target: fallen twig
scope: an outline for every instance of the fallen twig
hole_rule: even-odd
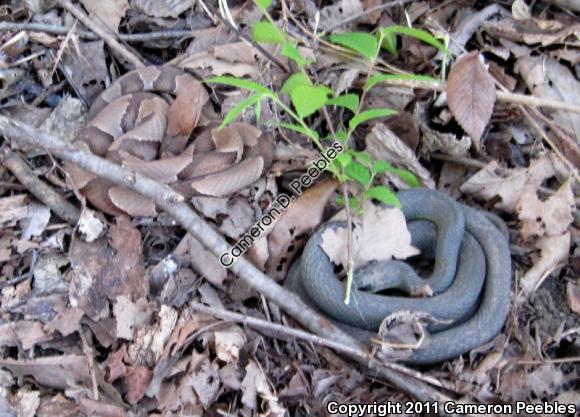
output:
[[[165,30],[160,31],[141,33],[120,33],[117,35],[120,40],[128,42],[142,42],[181,38],[185,39],[192,36],[192,30]],[[39,23],[30,23],[0,22],[0,31],[23,31],[40,32],[58,35],[66,35],[72,27]],[[102,38],[92,31],[80,30],[76,32],[79,38],[87,40],[95,40]]]
[[[170,215],[209,250],[217,256],[229,249],[227,242],[195,212],[183,201],[183,197],[167,186],[119,166],[111,162],[68,144],[58,138],[18,121],[0,115],[0,133],[6,137],[53,152],[57,156],[99,176],[150,198]],[[245,283],[263,294],[307,329],[320,336],[355,349],[357,355],[345,353],[369,370],[372,374],[385,379],[404,392],[421,401],[432,401],[445,402],[451,399],[431,386],[425,383],[370,359],[367,352],[359,342],[344,333],[305,304],[297,295],[286,290],[265,275],[242,256],[230,269]]]
[[[113,51],[118,55],[136,68],[143,67],[144,65],[143,60],[117,40],[115,35],[107,28],[98,21],[90,19],[83,11],[76,6],[72,4],[70,0],[57,0],[57,3],[64,8],[88,28],[102,38]]]
[[[69,202],[59,193],[55,191],[48,185],[38,178],[24,161],[16,153],[12,152],[8,149],[5,149],[0,157],[2,162],[26,189],[40,201],[50,208],[53,213],[63,220],[74,226],[78,221],[80,216],[80,212],[73,204]]]

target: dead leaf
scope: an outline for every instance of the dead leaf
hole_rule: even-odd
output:
[[[94,211],[86,207],[82,211],[78,222],[78,226],[79,230],[84,236],[84,240],[88,242],[92,242],[99,238],[103,232],[105,226],[100,219],[96,217]]]
[[[347,18],[357,15],[364,16],[364,11],[362,3],[358,0],[341,0],[335,4],[334,4],[323,7],[320,11],[319,29],[325,31],[341,25]]]
[[[546,276],[563,263],[565,262],[568,257],[571,240],[571,234],[568,232],[558,236],[546,236],[538,240],[535,245],[541,252],[540,256],[531,268],[525,274],[520,280],[520,286],[523,292],[526,296],[536,290]]]
[[[29,350],[39,343],[49,340],[53,338],[45,332],[41,323],[34,321],[27,321],[22,320],[18,321],[13,321],[1,324],[0,325],[0,347],[17,347],[21,346],[23,350]]]
[[[82,355],[74,355],[70,355],[50,356],[42,357],[30,360],[0,359],[0,366],[9,370],[16,376],[21,377],[27,375],[31,375],[39,384],[57,389],[63,390],[80,383],[90,383],[90,374],[86,356]]]
[[[149,322],[155,310],[154,304],[148,303],[146,299],[142,298],[135,303],[126,297],[122,295],[117,297],[116,302],[113,308],[113,312],[117,322],[117,338],[122,338],[128,340],[133,340],[133,336],[136,328]]]
[[[205,409],[212,405],[218,395],[220,386],[219,382],[218,367],[216,363],[210,361],[207,355],[199,354],[194,351],[190,364],[191,370],[187,376],[187,380],[194,390]]]
[[[28,209],[27,205],[29,200],[27,194],[21,194],[19,195],[15,195],[13,196],[0,198],[0,224],[9,223],[18,221],[26,218],[28,214]]]
[[[357,219],[352,233],[353,239],[352,249],[353,253],[354,267],[356,268],[372,261],[389,260],[393,258],[404,259],[419,254],[419,250],[411,245],[411,236],[407,228],[403,212],[397,208],[388,208],[376,206],[367,201],[363,208],[362,222]],[[347,232],[346,227],[334,229],[328,228],[322,235],[321,247],[324,251],[335,264],[340,264],[346,267],[348,259],[347,254]],[[347,220],[343,209],[331,220]]]
[[[512,4],[511,9],[514,19],[519,20],[523,20],[530,19],[531,17],[530,9],[528,5],[524,0],[515,0]]]
[[[566,296],[568,304],[571,310],[575,313],[580,314],[580,280],[577,279],[575,283],[571,281],[567,282],[566,287]]]
[[[276,280],[281,280],[285,275],[295,253],[300,249],[296,238],[313,229],[321,222],[325,207],[333,194],[338,184],[334,179],[323,181],[307,189],[281,214],[268,237],[268,245],[269,257],[266,263],[267,274]]]
[[[279,400],[273,392],[267,379],[263,371],[255,361],[250,360],[245,369],[246,374],[242,382],[242,403],[253,411],[258,409],[257,397],[258,393],[267,403],[270,411],[269,415],[273,417],[281,417],[285,415],[286,411],[279,403]]]
[[[563,102],[569,104],[580,105],[580,82],[572,72],[564,65],[553,59],[543,55],[537,56],[531,56],[527,56],[519,57],[515,66],[515,70],[519,72],[533,95],[539,97]],[[580,115],[575,113],[563,111],[553,111],[552,117],[555,124],[573,133],[574,137],[580,137]]]
[[[32,202],[29,204],[27,216],[23,221],[22,239],[29,240],[34,236],[40,236],[47,226],[51,216],[51,210],[45,205]]]
[[[100,21],[102,23],[113,32],[118,33],[118,27],[121,20],[129,8],[128,0],[100,0],[97,2],[90,0],[81,0],[81,2],[85,8],[89,11],[91,19]]]
[[[489,74],[478,51],[473,51],[459,58],[450,69],[446,90],[449,107],[458,122],[477,144],[480,140],[491,117],[496,96],[493,76]]]
[[[22,391],[18,391],[16,395],[16,400],[18,403],[18,417],[35,417],[38,408],[40,403],[40,391],[30,391],[26,392]]]
[[[133,0],[132,5],[136,10],[153,17],[177,17],[188,9],[194,6],[194,0]]]
[[[366,150],[376,159],[402,165],[417,175],[423,184],[429,188],[434,189],[435,185],[428,170],[423,167],[414,153],[410,148],[387,127],[383,124],[377,123],[365,138],[366,146]],[[399,179],[399,183],[394,184],[404,189],[409,187]],[[393,178],[388,178],[395,181],[399,176],[393,176]]]
[[[528,239],[533,236],[540,237],[544,235],[551,236],[561,235],[567,230],[573,220],[572,212],[575,208],[575,204],[574,197],[570,181],[566,181],[555,194],[550,197],[545,201],[541,201],[538,197],[535,189],[531,185],[526,186],[524,191],[521,196],[516,208],[521,225],[521,232],[523,239]]]
[[[238,326],[233,326],[228,329],[214,332],[215,346],[216,355],[221,360],[227,363],[238,363],[240,350],[246,343],[246,338],[242,330]]]
[[[124,397],[130,405],[134,405],[142,399],[145,393],[152,376],[152,372],[144,366],[128,366],[126,375],[123,378],[123,385],[125,393]]]
[[[546,153],[539,158],[532,161],[529,168],[516,168],[508,170],[505,174],[501,173],[499,169],[499,165],[497,161],[492,161],[469,179],[460,187],[461,191],[467,194],[476,196],[486,201],[491,200],[496,196],[502,199],[494,206],[508,212],[514,212],[523,192],[528,185],[536,189],[541,185],[544,180],[554,175],[554,168],[550,156]]]

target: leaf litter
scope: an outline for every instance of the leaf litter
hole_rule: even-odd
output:
[[[579,377],[575,362],[580,354],[580,242],[578,230],[578,195],[576,147],[580,126],[578,113],[539,107],[544,117],[535,121],[553,143],[548,143],[519,111],[517,102],[502,101],[496,81],[513,92],[578,107],[578,7],[565,0],[537,2],[514,1],[509,7],[492,2],[404,2],[392,7],[373,0],[335,0],[320,5],[307,0],[270,5],[277,24],[299,34],[301,54],[317,61],[311,66],[317,77],[341,94],[357,92],[365,82],[367,67],[325,47],[326,37],[311,39],[311,33],[340,36],[344,31],[356,31],[367,44],[371,30],[392,24],[429,30],[436,35],[450,34],[448,58],[432,46],[402,35],[397,42],[398,55],[381,54],[381,67],[414,74],[426,74],[445,82],[443,93],[407,85],[382,85],[369,93],[369,109],[396,108],[400,114],[363,126],[355,136],[356,144],[375,158],[412,171],[424,185],[501,215],[508,224],[514,270],[514,297],[507,326],[494,340],[463,357],[424,370],[423,378],[435,378],[448,386],[453,397],[488,403],[555,401],[580,404],[572,385]],[[278,342],[267,332],[215,319],[190,308],[191,301],[285,324],[276,310],[269,311],[258,292],[248,289],[193,237],[185,234],[172,220],[136,196],[116,195],[118,203],[152,217],[110,217],[82,202],[80,223],[68,226],[1,166],[0,171],[0,311],[0,415],[93,415],[128,416],[134,413],[209,415],[255,415],[321,414],[330,399],[370,402],[403,401],[410,397],[389,386],[370,382],[348,362],[302,342]],[[67,32],[2,28],[0,96],[4,113],[71,141],[86,120],[86,105],[129,68],[78,22]],[[127,41],[136,52],[153,63],[172,63],[202,78],[220,75],[243,76],[270,88],[281,88],[289,74],[220,22],[218,2],[148,0],[79,2],[91,19],[98,19],[114,34],[174,32],[176,37]],[[232,244],[253,226],[292,179],[304,172],[318,153],[299,134],[275,127],[286,117],[263,100],[240,117],[275,135],[277,157],[270,172],[256,186],[231,197],[196,197],[191,203]],[[251,260],[279,282],[311,232],[338,212],[336,182],[325,179],[308,188],[252,246]],[[354,248],[359,263],[415,255],[400,210],[369,207],[354,230]],[[213,89],[212,104],[188,113],[196,101],[193,92],[179,98],[171,113],[171,125],[177,132],[198,124],[194,134],[218,124],[229,109],[247,97],[234,90]],[[22,153],[35,175],[72,201],[78,191],[47,149],[38,151],[5,141],[0,145]],[[42,22],[57,28],[69,28],[74,19],[59,3],[32,0],[5,10],[8,22]],[[410,312],[386,320],[383,353],[398,344],[414,345],[420,336],[417,325],[425,319]],[[229,14],[246,37],[260,13],[252,3],[229,2]],[[324,238],[332,260],[345,264],[345,231]],[[408,187],[398,176],[385,172],[375,179],[384,186]],[[287,69],[290,62],[274,45],[260,45]],[[345,110],[329,106],[332,122],[342,123]],[[326,123],[315,112],[309,117],[316,130]]]

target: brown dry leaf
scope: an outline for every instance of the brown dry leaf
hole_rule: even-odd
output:
[[[53,396],[48,396],[46,395],[42,397],[36,416],[39,417],[52,417],[56,416],[63,417],[75,417],[79,415],[79,407],[72,401],[66,398],[61,394],[57,394]]]
[[[521,225],[521,235],[525,240],[533,236],[540,237],[544,235],[550,236],[561,235],[566,231],[573,220],[572,212],[575,208],[575,203],[571,183],[570,181],[566,181],[558,190],[555,194],[550,197],[545,201],[541,201],[538,197],[534,187],[528,185],[522,194],[516,208]]]
[[[518,20],[510,18],[506,18],[496,22],[486,22],[483,29],[495,37],[529,45],[541,44],[543,46],[547,46],[564,41],[564,40],[580,30],[580,25],[571,25],[559,20],[550,20],[534,19]]]
[[[509,212],[514,212],[524,190],[529,186],[536,190],[544,180],[554,175],[554,169],[552,161],[548,154],[544,154],[539,158],[531,162],[530,168],[516,168],[508,170],[506,175],[499,172],[499,165],[497,161],[492,161],[469,179],[460,187],[461,191],[467,194],[476,196],[486,201],[492,199],[497,196],[502,199],[494,206]]]
[[[98,401],[85,397],[81,397],[78,401],[79,407],[83,415],[91,416],[108,417],[127,417],[127,415],[124,411],[122,407],[103,401]]]
[[[184,88],[171,104],[167,112],[167,134],[174,136],[182,135],[188,137],[197,125],[203,107],[206,103],[208,96],[203,87],[200,83],[196,82],[191,84]]]
[[[153,17],[178,17],[180,14],[193,7],[194,3],[194,0],[132,0],[132,6],[138,11]]]
[[[488,72],[478,51],[473,51],[459,58],[450,69],[446,90],[449,107],[455,118],[467,133],[472,137],[476,144],[480,141],[486,126],[490,119],[493,111],[496,95],[493,77]]]
[[[113,32],[118,33],[118,27],[121,20],[129,8],[128,0],[100,0],[96,2],[93,0],[81,0],[81,2],[85,8],[89,11],[91,19],[100,21],[102,23]]]
[[[71,264],[69,295],[72,306],[82,308],[89,317],[98,319],[102,315],[107,315],[109,301],[115,301],[118,296],[123,295],[132,300],[136,300],[146,296],[149,290],[149,280],[142,261],[141,233],[131,223],[127,217],[116,217],[117,223],[109,228],[108,238],[104,237],[91,243],[87,243],[77,239],[72,240],[69,251],[69,256]]]
[[[122,338],[128,340],[133,340],[134,333],[136,328],[149,322],[153,314],[156,310],[155,305],[142,298],[138,300],[135,304],[125,296],[122,295],[117,297],[116,301],[113,307],[113,313],[117,322],[117,330],[116,334],[117,338]]]
[[[28,204],[29,200],[27,194],[21,194],[13,196],[0,198],[0,224],[7,223],[14,223],[19,220],[26,219],[28,212]]]
[[[580,279],[577,279],[575,283],[571,281],[567,282],[566,287],[566,296],[567,302],[571,310],[576,313],[580,315]]]
[[[80,322],[85,313],[82,309],[74,308],[65,308],[59,312],[57,316],[46,325],[46,330],[51,332],[56,331],[60,332],[64,337],[80,330]]]
[[[364,16],[364,11],[363,6],[360,0],[341,0],[334,4],[323,7],[320,11],[320,15],[319,28],[324,31],[338,26],[348,18],[356,15],[360,15]]]
[[[185,245],[193,269],[203,277],[213,284],[218,287],[223,287],[224,282],[227,277],[227,270],[221,266],[217,257],[203,246],[197,239],[188,234],[182,241],[180,244]]]
[[[535,291],[539,285],[547,275],[566,261],[568,257],[571,240],[571,234],[568,232],[558,236],[546,236],[539,239],[536,243],[536,248],[540,249],[541,253],[539,257],[532,267],[527,271],[520,281],[520,286],[525,296]]]
[[[354,266],[359,267],[371,261],[389,260],[393,258],[404,259],[418,254],[419,250],[411,245],[411,235],[407,229],[404,214],[400,209],[376,206],[366,201],[363,209],[362,222],[358,219],[354,220],[356,226],[353,230],[353,242],[352,246]],[[347,265],[347,232],[345,228],[329,229],[323,233],[321,247],[324,251],[335,264]],[[332,220],[347,220],[344,210],[335,215]]]
[[[338,185],[335,180],[330,179],[321,182],[307,189],[280,216],[268,237],[268,245],[269,257],[266,263],[267,274],[276,280],[281,280],[285,275],[295,253],[299,248],[294,246],[296,238],[308,231],[313,229],[321,222],[325,207]],[[289,247],[293,247],[291,252]]]
[[[216,355],[221,360],[227,363],[238,363],[240,351],[246,342],[246,338],[243,331],[238,326],[233,326],[227,329],[214,332],[215,346]]]
[[[186,69],[202,69],[206,73],[217,76],[225,74],[230,74],[237,77],[243,77],[248,76],[253,79],[259,79],[260,73],[256,65],[256,60],[259,54],[257,50],[250,45],[243,42],[234,42],[215,46],[206,50],[192,52],[190,53],[188,48],[188,56],[180,63],[180,67]]]
[[[418,176],[422,183],[429,188],[434,189],[435,185],[428,170],[422,166],[414,152],[398,137],[387,127],[381,123],[377,123],[369,134],[365,137],[366,149],[376,160],[382,160],[396,164],[401,164]],[[403,189],[408,189],[407,185],[394,175],[393,177],[389,177],[397,186]]]
[[[195,208],[201,212],[204,216],[214,220],[220,219],[218,229],[229,238],[237,239],[247,232],[256,222],[261,213],[258,207],[253,206],[249,203],[247,198],[233,196],[221,198],[200,196],[192,198],[192,202]]]
[[[134,405],[143,398],[149,383],[152,377],[152,372],[147,368],[143,366],[128,366],[126,375],[123,378],[123,385],[125,393],[124,397],[129,404]]]
[[[278,399],[272,390],[266,376],[261,368],[254,360],[250,360],[245,369],[246,374],[242,382],[242,403],[252,410],[258,410],[257,394],[259,394],[267,403],[270,411],[269,415],[273,417],[281,417],[285,415],[286,411],[279,403]]]
[[[52,337],[45,332],[41,323],[33,321],[22,321],[13,321],[1,324],[0,325],[0,347],[17,347],[21,346],[23,350],[28,350],[32,348],[37,344],[51,339]]]
[[[57,389],[63,390],[80,383],[90,383],[90,375],[87,357],[83,355],[71,355],[49,356],[28,360],[4,359],[0,359],[0,366],[9,370],[17,377],[21,377],[27,375],[31,375],[39,384]]]
[[[194,351],[190,365],[190,371],[181,383],[189,383],[194,390],[205,409],[209,408],[216,399],[219,393],[220,383],[217,364],[215,362],[211,362],[206,354],[200,354]]]
[[[563,102],[569,104],[580,106],[580,82],[572,72],[564,65],[553,59],[543,55],[539,56],[531,56],[527,56],[519,57],[515,66],[515,70],[519,72],[527,85],[534,95],[539,97]],[[580,115],[575,113],[563,111],[556,111],[552,113],[553,121],[559,126],[571,131],[575,137],[580,137]],[[580,33],[580,25],[578,29]]]

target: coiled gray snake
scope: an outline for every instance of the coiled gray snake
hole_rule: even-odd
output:
[[[434,264],[432,272],[428,277],[421,278],[411,266],[401,261],[386,261],[372,263],[355,271],[350,304],[343,303],[344,286],[335,274],[333,265],[320,246],[323,232],[330,227],[339,227],[338,223],[326,223],[315,232],[306,245],[300,260],[295,262],[286,277],[285,286],[299,295],[307,302],[330,317],[341,328],[359,340],[368,340],[373,337],[386,316],[402,310],[424,312],[445,323],[429,327],[429,333],[422,343],[404,362],[417,365],[435,363],[461,355],[491,340],[502,328],[507,316],[511,290],[511,262],[505,225],[500,219],[461,204],[438,192],[425,189],[416,189],[397,193],[415,246],[427,257],[432,257]],[[423,298],[385,295],[373,293],[387,289],[397,289],[411,294],[427,283],[435,295]]]

